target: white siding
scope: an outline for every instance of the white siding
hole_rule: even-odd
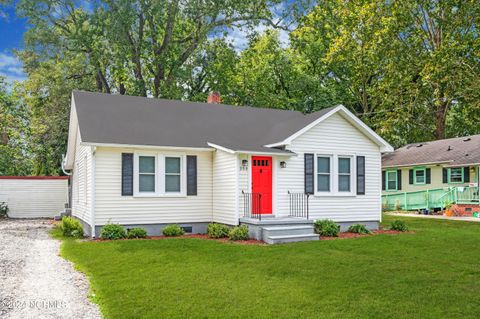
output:
[[[381,154],[378,146],[337,113],[328,118],[294,140],[287,148],[298,154],[298,156],[287,159],[287,168],[278,168],[276,181],[277,185],[277,201],[276,216],[285,216],[289,215],[289,202],[288,191],[304,192],[304,153],[335,154],[350,154],[365,156],[366,166],[366,195],[342,196],[323,195],[310,197],[310,219],[332,219],[337,222],[356,221],[381,221]]]
[[[78,132],[77,136],[74,166],[72,173],[72,215],[82,220],[88,224],[91,224],[92,182],[92,150],[90,146],[84,146],[80,145],[80,133]]]
[[[216,150],[213,155],[213,221],[228,224],[234,225],[238,224],[238,217],[236,213],[236,199],[238,192],[242,193],[240,187],[237,187],[237,174],[238,170],[237,165],[237,156],[220,150]]]
[[[63,211],[65,203],[68,203],[68,179],[0,179],[0,202],[6,202],[9,208],[9,217],[16,218],[26,218],[53,217]]]
[[[96,191],[95,204],[95,226],[103,225],[109,222],[124,224],[150,224],[173,223],[208,222],[212,221],[212,152],[206,151],[182,151],[187,155],[197,155],[197,196],[163,197],[138,197],[121,195],[121,154],[142,151],[137,149],[97,147],[95,158],[95,187]],[[151,154],[152,148],[144,151]],[[160,153],[166,151],[154,151]]]
[[[249,192],[251,191],[250,180],[250,173],[251,165],[250,160],[251,162],[251,156],[244,154],[240,154],[239,157],[239,166],[241,165],[243,159],[244,160],[248,160],[248,165],[246,169],[241,169],[239,168],[239,172],[238,177],[239,175],[238,192],[238,207],[239,217],[243,217],[244,213],[244,205],[245,207],[244,197],[242,193],[242,191]]]

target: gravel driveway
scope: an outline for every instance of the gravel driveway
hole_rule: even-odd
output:
[[[48,233],[52,226],[48,220],[10,220],[0,219],[0,318],[98,318],[102,318],[97,306],[89,301],[87,297],[89,290],[88,282],[84,275],[74,270],[72,264],[58,256],[60,242],[51,238]]]

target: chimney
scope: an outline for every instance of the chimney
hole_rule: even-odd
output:
[[[211,103],[216,104],[221,103],[221,98],[220,93],[216,91],[211,91],[213,92],[210,92],[207,99],[207,103]]]

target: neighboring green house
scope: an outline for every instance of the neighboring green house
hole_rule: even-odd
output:
[[[480,169],[480,135],[471,136],[410,144],[400,148],[391,153],[382,156],[382,192],[384,199],[384,204],[393,204],[385,202],[385,198],[393,198],[392,195],[408,193],[403,200],[396,197],[396,206],[411,206],[407,208],[437,208],[440,202],[460,202],[459,198],[465,199],[465,201],[478,203],[478,185]],[[407,196],[411,197],[416,194],[418,199],[412,206],[411,200],[407,200]],[[435,198],[430,198],[432,203],[427,203],[429,197],[425,195],[427,191],[432,192]],[[427,199],[421,202],[423,198]]]

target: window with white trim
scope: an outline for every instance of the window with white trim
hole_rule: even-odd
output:
[[[354,169],[355,156],[344,154],[337,155],[337,154],[326,155],[322,154],[316,154],[316,171],[317,177],[315,181],[316,185],[316,194],[321,195],[329,194],[331,195],[348,196],[353,195],[356,190],[355,185],[355,167]]]
[[[338,191],[341,192],[351,192],[351,184],[352,180],[351,167],[351,157],[338,157]]]
[[[167,156],[169,157],[165,157],[165,193],[179,193],[181,190],[181,157],[173,157]]]
[[[134,196],[186,196],[186,160],[185,155],[165,153],[135,153],[134,160]]]
[[[330,182],[331,178],[331,172],[330,157],[326,156],[318,156],[317,159],[317,191],[320,192],[330,192],[331,188]]]
[[[156,156],[138,156],[138,188],[139,193],[156,193]]]

